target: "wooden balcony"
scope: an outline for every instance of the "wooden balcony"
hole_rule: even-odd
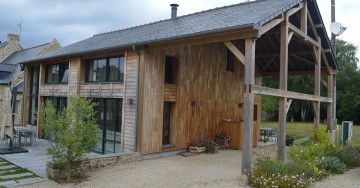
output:
[[[81,84],[80,87],[80,96],[90,97],[99,98],[123,98],[124,96],[124,85],[121,83],[91,83],[87,84]]]
[[[41,96],[55,96],[66,97],[68,96],[69,88],[68,84],[42,84],[39,89],[40,95]]]

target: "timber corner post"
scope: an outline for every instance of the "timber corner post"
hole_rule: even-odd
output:
[[[281,44],[280,45],[280,82],[279,89],[286,91],[287,91],[288,73],[288,44],[289,32],[288,15],[285,14],[285,18],[283,22],[280,27],[280,36],[281,34],[280,40]],[[279,118],[278,145],[278,158],[282,160],[286,159],[285,158],[285,153],[286,131],[286,118],[287,98],[285,97],[280,97],[279,100]]]
[[[254,104],[254,94],[252,94],[249,87],[255,83],[255,47],[256,39],[252,38],[246,38],[245,41],[245,87],[246,89],[244,97],[244,135],[243,139],[244,147],[243,145],[242,164],[242,174],[250,174],[252,165],[252,148],[253,126]]]

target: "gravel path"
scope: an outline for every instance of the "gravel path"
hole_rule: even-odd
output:
[[[311,188],[342,188],[340,187],[347,188],[359,188],[360,186],[360,168],[355,168],[357,169],[352,169],[346,172],[345,174],[337,175],[330,176],[320,182],[318,182],[311,186]]]
[[[189,157],[175,156],[166,157],[157,159],[145,160],[138,162],[124,165],[120,164],[91,172],[88,180],[80,183],[72,184],[58,184],[50,180],[30,185],[24,186],[23,187],[45,188],[50,187],[54,188],[61,187],[104,187],[108,188],[115,187],[134,188],[147,187],[145,188],[192,187],[198,188],[205,187],[215,188],[222,187],[226,188],[235,187],[248,187],[246,184],[246,178],[239,178],[245,176],[240,176],[241,162],[241,151],[227,150],[229,151],[221,151],[217,154],[202,154]],[[348,188],[355,187],[360,187],[360,168],[349,171],[342,175],[332,176],[311,186],[313,188],[318,188],[327,187],[325,188],[340,187]],[[275,153],[277,148],[273,146],[261,147],[258,146],[254,151],[255,156],[265,152]]]

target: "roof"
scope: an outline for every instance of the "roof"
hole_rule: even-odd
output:
[[[13,65],[5,64],[0,63],[0,85],[6,84],[4,85],[6,85],[10,83],[11,81],[12,76],[17,72],[18,67],[17,65]]]
[[[26,49],[14,52],[1,62],[4,64],[18,64],[19,62],[23,62],[28,60],[36,58],[40,52],[44,50],[49,43],[45,43],[47,44],[44,44]]]
[[[257,0],[213,9],[205,11],[147,24],[121,30],[95,35],[94,36],[38,57],[22,62],[25,63],[30,63],[42,60],[46,60],[54,58],[71,56],[111,49],[130,47],[134,45],[145,45],[157,42],[163,42],[190,37],[202,36],[208,34],[213,34],[247,28],[251,29],[260,30],[263,25],[303,1],[301,0]],[[315,24],[323,24],[316,1],[308,1],[308,6]],[[321,44],[324,49],[330,49],[330,42],[324,27],[319,27],[317,30],[322,39]],[[334,57],[332,53],[327,53],[327,58],[331,67],[337,70],[338,68]]]
[[[9,43],[7,42],[2,42],[4,43],[0,43],[0,48],[3,48],[5,46],[7,46],[5,45]]]
[[[17,93],[23,93],[24,89],[24,82],[22,81],[15,86],[16,88],[17,86]]]
[[[130,28],[101,34],[99,34],[79,42],[70,45],[49,53],[37,59],[38,60],[77,54],[108,49],[123,47],[128,47],[134,45],[139,45],[170,40],[221,32],[234,30],[244,28],[257,28],[268,20],[277,16],[298,3],[302,1],[298,0],[259,0],[250,2],[242,3],[209,10],[201,12],[174,18]]]

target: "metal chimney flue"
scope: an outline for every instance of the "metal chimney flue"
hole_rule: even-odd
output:
[[[172,6],[171,11],[171,17],[172,19],[177,17],[177,7],[180,5],[176,4],[170,4],[171,8]]]

